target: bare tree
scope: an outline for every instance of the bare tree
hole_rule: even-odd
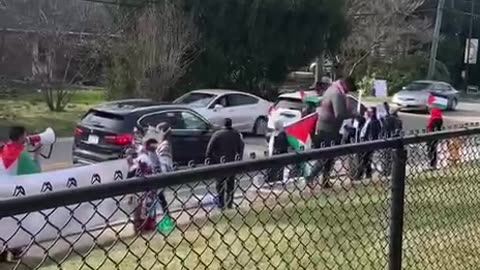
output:
[[[399,55],[415,48],[412,46],[421,46],[431,40],[431,21],[415,16],[415,12],[426,0],[346,0],[346,14],[350,21],[350,32],[336,56],[341,73],[345,75],[351,75],[360,64],[373,57],[383,57],[388,60],[389,55]]]
[[[23,37],[32,56],[32,76],[34,81],[38,83],[50,110],[55,111],[62,111],[70,100],[77,83],[93,75],[98,71],[100,50],[99,42],[107,31],[106,27],[108,26],[102,5],[82,1],[68,0],[8,0],[6,7],[9,13],[14,15],[16,22],[15,26],[20,27],[16,31]]]
[[[199,50],[196,46],[199,38],[197,30],[192,17],[183,10],[181,1],[173,0],[166,0],[157,4],[148,6],[141,13],[136,23],[135,33],[129,35],[128,39],[134,51],[132,55],[131,63],[135,66],[137,82],[137,94],[139,95],[161,100],[168,96],[173,87],[185,74],[191,64],[199,54]]]

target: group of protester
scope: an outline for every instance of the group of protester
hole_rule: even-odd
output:
[[[312,147],[316,149],[340,144],[370,141],[382,138],[392,138],[401,136],[403,128],[402,122],[398,115],[398,110],[390,108],[389,104],[385,102],[380,106],[382,113],[377,112],[377,107],[369,107],[363,115],[360,111],[351,108],[347,97],[347,93],[356,91],[354,80],[350,78],[336,81],[330,85],[323,83],[316,88],[321,90],[322,99],[319,106],[313,102],[307,102],[302,114],[302,118],[317,111],[318,119],[316,127],[311,133],[312,141]],[[372,164],[373,150],[355,155],[350,163],[349,174],[355,182],[365,177],[372,178],[373,169]],[[328,159],[316,162],[311,169],[305,176],[307,184],[311,187],[315,186],[315,181],[320,173],[322,176],[322,187],[327,188],[331,187],[330,176],[335,159]],[[273,149],[272,154],[282,154],[288,152],[289,147],[282,121],[275,123],[275,131],[273,135]],[[426,127],[428,132],[441,131],[443,124],[442,110],[431,106],[429,120]],[[284,172],[285,168],[278,167],[270,169],[267,178],[268,183],[282,182],[289,177]],[[392,169],[392,152],[385,149],[382,154],[382,175],[390,176]],[[428,144],[428,154],[431,169],[435,169],[437,165],[437,142],[433,141]],[[343,123],[352,119],[347,125]]]
[[[173,163],[172,149],[170,140],[171,136],[171,128],[169,123],[164,122],[159,124],[155,127],[148,127],[143,130],[134,129],[135,138],[134,142],[126,152],[126,158],[129,165],[129,172],[127,178],[148,176],[154,174],[170,172],[174,170]],[[167,201],[162,190],[154,190],[132,197],[129,203],[134,204],[134,229],[138,232],[143,232],[155,230],[169,230],[174,227],[174,222],[170,215]],[[244,144],[242,135],[232,127],[232,120],[227,118],[225,121],[224,128],[214,133],[207,147],[206,156],[211,162],[211,164],[215,164],[234,161],[243,156]],[[235,175],[223,177],[216,180],[217,197],[216,202],[219,208],[233,208],[233,200],[235,185]],[[157,223],[157,219],[156,205],[158,201],[163,211],[163,217],[161,221]]]
[[[388,103],[383,104],[384,115],[379,116],[376,107],[369,107],[364,115],[353,114],[346,97],[347,93],[356,91],[355,82],[350,78],[335,81],[331,84],[324,83],[316,90],[322,92],[322,99],[320,105],[307,104],[304,115],[318,112],[318,119],[315,129],[311,132],[313,140],[313,148],[319,148],[349,142],[367,141],[400,136],[402,129],[402,123],[395,110],[390,110]],[[126,157],[129,167],[128,178],[139,177],[160,173],[166,173],[174,171],[171,140],[171,126],[165,122],[153,127],[134,130],[135,138],[131,146],[126,152]],[[174,226],[174,221],[171,217],[167,201],[162,190],[151,190],[131,198],[130,203],[134,205],[134,227],[137,232],[151,231],[156,229],[163,230],[171,230]],[[242,135],[232,127],[232,119],[225,119],[224,128],[214,133],[208,145],[205,155],[213,164],[236,161],[243,158],[244,144]],[[215,202],[219,208],[234,208],[235,175],[230,175],[216,180],[216,188],[217,194]],[[316,162],[305,177],[308,186],[314,187],[318,174],[322,173],[322,187],[327,188],[331,187],[330,175],[334,162],[333,158]],[[290,148],[282,122],[276,122],[274,131],[268,143],[272,145],[274,155],[288,153]],[[356,154],[355,164],[357,168],[352,176],[354,180],[361,180],[364,175],[368,178],[372,178],[372,159],[373,151]],[[3,159],[9,159],[8,150],[24,144],[26,133],[24,127],[13,127],[11,133],[9,142],[2,147],[0,154]],[[443,124],[441,109],[432,108],[427,127],[428,131],[439,131]],[[270,168],[267,174],[266,182],[271,183],[282,181],[286,178],[283,168]],[[437,142],[431,142],[428,146],[429,150],[430,166],[435,167],[437,162]],[[387,176],[391,173],[391,154],[387,151],[384,157],[386,166],[383,171]],[[157,202],[163,211],[163,218],[157,222]],[[350,123],[344,126],[344,121],[352,119]],[[33,163],[32,167],[38,168],[38,163]]]

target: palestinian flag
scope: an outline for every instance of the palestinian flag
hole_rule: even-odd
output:
[[[3,146],[0,151],[0,174],[15,175],[24,175],[29,174],[40,173],[40,168],[38,165],[30,156],[23,145],[20,145],[16,143],[8,143]]]
[[[448,99],[444,97],[436,95],[430,94],[429,98],[428,99],[428,106],[431,107],[435,107],[444,110],[448,108]]]
[[[309,149],[311,146],[311,133],[315,128],[317,123],[318,115],[317,113],[313,113],[295,122],[290,124],[284,128],[289,144],[296,150]]]

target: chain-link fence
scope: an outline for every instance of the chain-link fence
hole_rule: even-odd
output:
[[[477,183],[480,177],[476,162],[480,158],[479,139],[480,129],[466,129],[432,134],[413,135],[395,139],[347,145],[262,159],[207,166],[139,179],[126,179],[112,183],[72,189],[0,201],[0,247],[2,254],[0,269],[372,269],[476,269],[477,261],[480,211],[476,206],[480,192]]]

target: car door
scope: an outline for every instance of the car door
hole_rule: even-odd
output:
[[[190,111],[176,110],[174,111],[170,111],[148,114],[139,119],[138,124],[140,127],[144,128],[148,126],[155,126],[163,122],[169,123],[172,129],[172,135],[171,139],[172,143],[172,152],[174,161],[182,166],[192,161],[203,164],[206,150],[212,131],[209,123],[204,120],[198,115]]]
[[[171,137],[173,159],[175,163],[184,163],[187,159],[187,163],[190,158],[189,153],[184,145],[183,141],[185,136],[178,136],[173,129],[176,124],[175,120],[177,112],[173,111],[165,111],[163,112],[159,112],[148,114],[142,117],[138,120],[137,125],[141,128],[145,128],[149,126],[153,126],[154,127],[161,123],[165,122],[169,123],[172,129],[172,139]]]
[[[435,94],[444,95],[448,94],[447,92],[448,88],[443,84],[437,83],[433,85],[432,89]]]
[[[174,123],[172,123],[172,134],[175,141],[173,148],[177,147],[178,150],[174,153],[178,153],[179,157],[178,162],[182,164],[186,164],[193,160],[196,163],[204,163],[206,150],[209,142],[212,135],[213,129],[210,124],[203,119],[198,115],[189,111],[176,111],[174,117]]]
[[[219,97],[210,104],[207,110],[208,110],[208,114],[207,118],[210,122],[211,123],[218,126],[223,126],[224,122],[224,119],[227,117],[229,108],[228,107],[227,97],[224,95]],[[216,105],[221,105],[221,108],[216,108]]]
[[[260,101],[258,99],[249,95],[241,94],[227,94],[228,112],[233,122],[234,127],[240,131],[245,132],[251,132],[257,118],[265,114],[264,112],[260,112],[257,105]]]
[[[447,84],[445,84],[445,89],[444,91],[446,96],[450,97],[451,98],[455,97],[457,93],[457,92],[451,85]]]

